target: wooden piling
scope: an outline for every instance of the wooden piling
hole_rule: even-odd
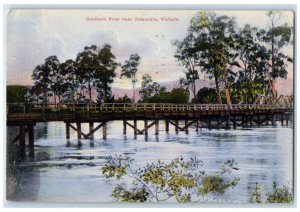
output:
[[[188,120],[185,120],[185,133],[188,134]]]
[[[107,139],[107,126],[106,122],[104,122],[102,128],[103,135],[103,139]]]
[[[144,127],[145,135],[148,135],[148,120],[144,120]]]
[[[80,139],[81,139],[81,123],[80,122],[76,122],[77,130],[76,129],[77,133],[77,138]]]
[[[156,120],[155,123],[155,135],[158,135],[159,133],[159,120]]]
[[[177,120],[175,120],[175,131],[177,135],[178,133],[178,131],[179,127],[178,129],[179,121]]]
[[[137,135],[137,120],[134,120],[134,135]]]
[[[70,129],[69,122],[67,122],[65,123],[66,131],[66,139],[69,140],[70,138]]]
[[[92,132],[94,129],[94,123],[93,122],[89,122],[89,132]],[[92,140],[94,139],[94,133],[93,133],[88,137]]]
[[[127,123],[126,125],[126,120],[123,120],[123,132],[124,136],[126,133],[126,129]]]
[[[22,123],[19,127],[20,139],[20,146],[24,147],[25,145],[25,125],[23,124]]]
[[[229,123],[229,117],[226,117],[226,128],[229,129],[230,128]]]
[[[165,123],[165,131],[168,132],[169,132],[169,120],[166,120]]]
[[[233,116],[233,127],[235,131],[237,126],[236,120],[236,116]]]
[[[197,120],[195,124],[196,126],[195,125],[196,129],[197,133],[199,130],[199,120]]]
[[[33,125],[29,125],[28,128],[28,132],[29,146],[32,147],[34,146],[34,129]]]

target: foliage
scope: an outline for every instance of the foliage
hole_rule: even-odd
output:
[[[137,77],[136,74],[138,70],[137,67],[139,66],[141,58],[140,57],[138,54],[131,54],[129,60],[125,60],[125,62],[123,66],[120,68],[122,68],[121,73],[121,77],[124,76],[129,79],[130,79],[132,84],[133,90],[133,96],[132,101],[135,102],[135,86],[137,81]]]
[[[280,187],[279,188],[275,182],[273,182],[272,189],[272,191],[268,192],[266,195],[267,199],[266,199],[265,203],[289,203],[293,201],[293,198],[291,189],[286,186]],[[262,199],[261,190],[261,185],[257,183],[256,184],[254,190],[251,194],[251,202],[254,203],[263,203]]]
[[[86,98],[86,90],[88,93],[88,98],[92,100],[92,90],[94,89],[97,93],[97,101],[100,102],[104,101],[108,102],[111,101],[111,92],[110,85],[113,81],[113,79],[116,75],[115,70],[119,64],[115,61],[115,57],[111,51],[111,46],[105,44],[102,49],[94,45],[85,47],[84,50],[78,53],[75,61],[70,59],[62,63],[61,64],[55,55],[46,58],[44,64],[36,66],[32,74],[32,78],[34,82],[34,85],[31,93],[36,96],[36,101],[48,102],[50,97],[53,97],[55,102],[57,96],[59,102],[72,102],[81,100]]]
[[[114,101],[116,103],[131,103],[131,99],[126,95],[124,95],[124,96],[119,98]]]
[[[153,103],[188,103],[189,99],[189,92],[187,89],[181,88],[174,88],[171,92],[161,91],[157,93],[153,96],[149,98],[148,102]]]
[[[275,83],[277,78],[287,78],[287,64],[293,60],[281,50],[292,42],[292,28],[286,24],[278,24],[280,20],[280,13],[273,11],[267,12],[269,29],[260,29],[247,24],[241,29],[237,28],[234,18],[228,16],[220,15],[210,12],[200,11],[192,18],[185,38],[181,40],[176,40],[173,44],[176,48],[175,57],[181,66],[185,67],[185,75],[184,84],[190,87],[195,97],[195,83],[199,78],[199,71],[203,72],[208,79],[214,79],[215,88],[217,97],[217,102],[222,104],[222,92],[225,95],[227,104],[233,103],[253,103],[257,95],[262,94],[266,95],[271,90],[274,96],[276,94]]]
[[[6,87],[6,91],[7,103],[25,102],[26,102],[26,94],[28,93],[29,89],[27,87],[18,85],[7,85]]]
[[[176,158],[169,162],[165,162],[158,160],[157,162],[147,163],[145,167],[134,169],[133,166],[133,159],[127,156],[110,156],[106,159],[106,163],[102,169],[102,173],[108,178],[114,177],[121,182],[114,187],[112,195],[116,201],[136,202],[157,201],[165,201],[172,198],[179,202],[193,202],[203,200],[204,196],[210,194],[219,195],[223,194],[228,189],[237,185],[239,178],[229,179],[224,175],[231,173],[232,169],[237,169],[233,160],[226,161],[220,172],[213,174],[207,174],[199,168],[203,165],[203,162],[195,157],[186,160],[182,157]],[[130,178],[133,183],[128,183]]]
[[[215,104],[217,103],[217,99],[216,90],[215,88],[204,87],[200,89],[197,93],[197,98],[196,102],[198,103],[205,104]]]
[[[275,79],[279,77],[282,78],[286,78],[287,74],[286,66],[286,62],[290,62],[293,60],[292,59],[282,53],[281,50],[282,48],[290,43],[291,39],[292,30],[291,27],[286,24],[280,25],[276,24],[280,19],[280,15],[278,11],[269,11],[267,15],[269,18],[269,30],[265,31],[266,30],[261,30],[261,37],[264,42],[268,44],[269,44],[269,53],[271,57],[271,70],[270,75],[271,79]]]
[[[109,85],[113,82],[113,78],[116,76],[115,71],[118,65],[119,64],[115,61],[115,57],[111,51],[111,46],[105,44],[103,48],[99,49],[95,44],[89,47],[85,47],[83,51],[78,54],[76,59],[77,67],[76,71],[77,78],[81,85],[81,90],[88,89],[89,99],[92,99],[92,90],[94,87],[98,94],[97,99],[98,102],[105,101],[109,101],[111,97],[111,91]]]
[[[46,58],[43,64],[36,66],[32,74],[32,78],[34,82],[34,84],[32,92],[33,93],[37,96],[37,101],[48,102],[48,98],[54,95],[55,99],[55,95],[60,93],[60,87],[58,83],[60,80],[60,63],[57,57],[55,56],[51,56],[47,58]]]
[[[200,68],[198,64],[201,57],[200,56],[199,52],[198,52],[194,50],[194,46],[196,41],[195,39],[196,39],[193,33],[189,33],[182,41],[177,40],[172,44],[176,47],[176,51],[174,56],[177,60],[179,63],[179,65],[183,66],[186,68],[185,73],[185,77],[184,84],[189,87],[190,87],[193,94],[194,98],[196,97],[196,82],[199,78],[199,73]]]
[[[142,102],[150,102],[151,97],[156,95],[157,94],[161,94],[165,93],[166,89],[163,85],[162,87],[159,83],[153,81],[150,75],[148,74],[146,74],[142,76],[142,79],[141,88],[139,92],[141,99]],[[158,101],[160,101],[159,99]]]

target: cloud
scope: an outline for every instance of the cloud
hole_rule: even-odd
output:
[[[123,60],[129,58],[130,54],[138,53],[141,57],[146,57],[153,54],[154,52],[155,47],[155,43],[151,41],[152,40],[146,37],[141,37],[135,40],[122,40],[118,33],[113,31],[114,30],[100,30],[96,32],[89,36],[85,43],[87,45],[92,45],[94,44],[100,47],[101,47],[105,44],[108,44],[112,46],[112,51],[118,59]]]

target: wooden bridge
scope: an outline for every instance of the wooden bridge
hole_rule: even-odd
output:
[[[169,132],[169,125],[173,125],[177,134],[179,130],[188,133],[189,127],[194,126],[196,130],[203,127],[211,128],[231,128],[244,127],[256,125],[267,125],[271,124],[275,125],[275,121],[280,121],[283,126],[285,120],[287,126],[292,113],[292,98],[280,97],[278,101],[267,102],[265,98],[255,104],[234,104],[230,105],[222,104],[184,104],[146,103],[128,104],[118,103],[112,104],[108,103],[100,104],[78,104],[74,103],[70,104],[51,104],[25,103],[7,104],[7,126],[19,126],[19,134],[14,141],[19,140],[21,146],[25,146],[25,133],[28,132],[29,145],[33,146],[34,140],[33,129],[37,122],[64,121],[66,126],[66,139],[70,139],[70,129],[76,130],[78,139],[94,139],[94,133],[102,127],[103,139],[107,139],[107,130],[106,126],[107,122],[118,120],[123,121],[123,132],[125,135],[128,127],[133,128],[134,134],[148,134],[148,130],[153,126],[155,127],[155,134],[159,134],[159,121],[165,121],[165,131]],[[81,129],[81,123],[89,123],[89,133],[84,133]],[[143,121],[144,125],[143,129],[138,129],[137,125],[137,121]],[[99,125],[94,127],[95,122]]]

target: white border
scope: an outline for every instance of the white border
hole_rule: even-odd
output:
[[[184,8],[188,9],[192,9],[196,7],[204,9],[243,9],[264,9],[291,8],[290,3],[294,5],[295,10],[299,11],[299,5],[298,0],[273,1],[267,0],[254,0],[250,1],[232,0],[223,1],[219,0],[176,0],[170,1],[170,3],[159,0],[143,1],[145,0],[112,0],[108,1],[102,0],[80,0],[78,1],[70,0],[2,0],[1,21],[1,38],[3,42],[2,49],[0,56],[3,60],[0,59],[0,65],[3,71],[0,75],[0,80],[1,84],[0,89],[0,96],[2,93],[3,99],[3,104],[0,103],[0,111],[2,115],[0,119],[1,127],[0,133],[2,136],[0,149],[2,153],[2,158],[0,155],[0,163],[2,166],[0,177],[3,188],[0,194],[0,198],[3,206],[3,191],[5,191],[5,184],[3,180],[5,164],[5,156],[4,145],[6,140],[5,137],[5,114],[5,101],[6,97],[5,93],[6,79],[5,60],[6,62],[5,51],[5,46],[6,42],[4,41],[5,23],[5,8],[13,7],[22,8],[77,8],[89,8],[93,7],[104,8],[129,8],[136,9],[140,8],[151,9],[180,9]],[[98,211],[100,210],[96,207],[119,207],[117,208],[107,208],[104,210],[115,211],[119,211],[121,207],[127,207],[126,211],[134,211],[141,210],[141,208],[130,208],[134,205],[122,204],[115,205],[113,204],[57,204],[45,204],[38,205],[29,203],[27,204],[7,204],[6,202],[5,207],[27,207],[21,211],[26,210],[41,210],[37,208],[33,209],[27,208],[30,207],[49,207],[43,210],[54,210],[50,207],[72,208],[71,211],[78,211],[85,207],[92,207],[87,210]],[[298,95],[297,88],[298,76],[297,71],[298,63],[297,44],[299,32],[298,25],[300,17],[296,16],[296,39],[295,58],[294,77],[295,87],[294,85],[295,101],[295,105],[298,106]],[[190,207],[187,205],[177,205],[163,204],[161,205],[139,205],[142,207],[150,206],[152,208],[142,209],[148,211],[155,209],[154,207],[171,207],[175,211],[187,210],[180,207]],[[227,208],[221,210],[229,211],[234,210],[242,210],[238,207],[249,207],[249,205],[242,205],[223,205]],[[295,124],[295,144],[296,152],[299,152],[299,145],[297,145],[297,135],[296,133],[300,128]],[[205,210],[211,211],[221,207],[221,205],[209,205]],[[271,205],[267,208],[272,208],[272,210],[281,210],[284,208],[277,208],[279,205]],[[295,154],[296,164],[296,170],[298,170],[298,158]],[[299,193],[296,197],[295,202],[299,204]],[[295,211],[298,206],[295,203],[295,208],[288,208]],[[243,208],[243,210],[253,210],[252,205],[251,208]],[[203,210],[203,208],[193,208],[192,210]],[[298,114],[296,110],[295,117],[298,121]],[[295,175],[298,182],[299,176],[296,172]],[[299,191],[299,183],[297,184],[297,191]],[[257,207],[266,207],[263,205],[257,205]],[[260,208],[260,210],[265,210],[265,208]],[[196,206],[190,205],[191,208]],[[103,4],[108,2],[110,4]],[[158,210],[163,210],[162,208]]]

